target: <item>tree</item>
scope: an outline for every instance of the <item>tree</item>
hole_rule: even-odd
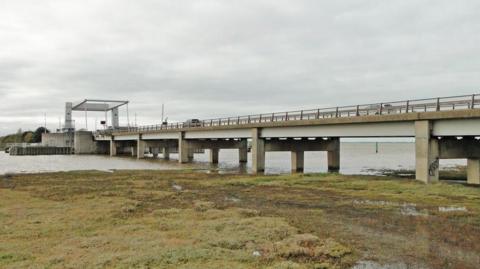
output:
[[[22,141],[28,143],[32,143],[33,137],[33,132],[29,131],[22,133]]]
[[[33,134],[32,141],[32,143],[40,143],[42,140],[42,134],[46,132],[46,133],[50,133],[50,131],[49,130],[44,128],[45,127],[38,127]]]

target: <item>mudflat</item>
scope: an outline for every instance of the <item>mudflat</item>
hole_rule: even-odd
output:
[[[0,177],[0,268],[343,268],[351,268],[357,264],[402,264],[409,268],[477,268],[480,263],[480,188],[458,184],[442,183],[427,185],[406,178],[328,174],[262,176],[206,173],[198,171],[116,171],[112,173],[93,171],[6,175]]]

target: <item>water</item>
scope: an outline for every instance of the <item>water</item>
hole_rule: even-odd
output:
[[[371,261],[360,261],[351,269],[426,269],[427,267],[419,265],[412,265],[401,262],[389,264],[382,264]]]
[[[177,164],[178,154],[171,154],[171,161],[151,158],[140,160],[130,157],[112,157],[101,155],[65,155],[43,156],[13,156],[0,152],[0,174],[11,173],[25,173],[82,170],[93,170],[140,169],[144,170],[153,169],[163,170],[168,169],[180,169],[189,168],[209,170],[217,170],[221,172],[249,172],[251,168],[251,153],[248,157],[248,163],[244,165],[238,165],[238,150],[220,150],[219,158],[220,162],[217,166],[208,163],[208,151],[204,154],[195,154],[195,161],[191,164]],[[341,144],[341,174],[380,174],[385,170],[414,170],[415,164],[414,144],[406,142],[396,143],[379,143],[377,154],[375,143],[366,142],[362,143],[350,142]],[[290,152],[266,152],[266,174],[290,173]],[[305,152],[305,172],[327,172],[327,152]],[[459,165],[466,165],[466,160],[441,160],[441,168]]]

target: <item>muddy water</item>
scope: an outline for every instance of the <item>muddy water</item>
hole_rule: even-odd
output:
[[[140,161],[130,157],[112,157],[98,155],[78,156],[73,155],[65,156],[61,155],[53,156],[13,156],[0,152],[0,175],[9,172],[16,173],[62,171],[83,170],[143,169],[182,169],[186,168],[203,169],[224,172],[248,172],[251,168],[251,154],[249,154],[249,161],[247,165],[238,165],[238,150],[221,150],[219,158],[221,162],[217,165],[208,164],[208,151],[204,154],[195,154],[195,161],[191,164],[179,165],[176,161],[178,156],[172,153],[170,162],[159,159],[148,158]],[[372,142],[350,142],[341,144],[341,174],[381,174],[385,170],[413,170],[415,165],[414,144],[405,142],[399,143],[378,143],[378,154],[376,150],[376,144]],[[266,173],[274,174],[290,172],[290,152],[267,152],[266,157]],[[305,152],[305,172],[327,172],[327,157],[325,152]],[[440,164],[443,168],[466,164],[466,160],[442,160]]]

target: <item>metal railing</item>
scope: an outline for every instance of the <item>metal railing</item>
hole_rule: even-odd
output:
[[[190,128],[196,128],[222,126],[241,125],[274,122],[279,122],[320,119],[353,117],[373,115],[406,114],[404,113],[443,111],[480,108],[480,94],[432,98],[379,103],[348,106],[344,106],[292,111],[280,112],[221,118],[202,120],[196,123],[177,123],[132,127],[115,130],[109,130],[109,133],[114,132],[142,132]],[[99,131],[98,135],[102,135],[102,131]]]

